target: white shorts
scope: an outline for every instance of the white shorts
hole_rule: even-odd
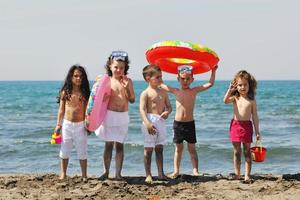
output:
[[[62,140],[61,147],[59,155],[62,159],[68,159],[70,156],[72,149],[74,143],[77,153],[77,155],[78,159],[83,160],[87,159],[87,132],[84,125],[84,122],[73,122],[66,120],[63,121],[62,132]]]
[[[143,122],[142,127],[142,132],[144,136],[144,147],[154,147],[157,145],[161,145],[165,144],[166,140],[166,133],[167,133],[166,129],[165,120],[158,115],[157,114],[147,113],[147,117],[153,124],[156,128],[157,129],[157,133],[154,135],[149,134],[148,130],[144,124]]]
[[[129,117],[128,112],[117,112],[108,110],[103,122],[100,127],[96,130],[95,131],[96,136],[97,136],[103,140],[109,142],[115,142],[124,143],[124,142],[127,137],[128,131]]]

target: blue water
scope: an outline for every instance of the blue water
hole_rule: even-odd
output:
[[[55,81],[14,81],[6,82],[0,80],[0,173],[39,173],[50,172],[59,173],[59,145],[50,145],[49,141],[56,122],[57,108],[56,97],[63,82]],[[252,173],[271,173],[275,174],[292,173],[299,173],[300,159],[300,139],[299,135],[300,127],[300,81],[259,81],[257,96],[258,111],[260,120],[260,128],[263,140],[263,144],[268,150],[265,162],[261,163],[253,163]],[[233,171],[232,164],[232,146],[228,139],[228,131],[229,123],[232,117],[232,105],[225,105],[222,100],[229,81],[216,81],[215,86],[207,91],[198,94],[194,113],[197,133],[197,150],[199,158],[200,173],[218,173],[227,174]],[[143,156],[143,140],[140,132],[139,97],[142,90],[146,88],[146,83],[142,81],[134,81],[136,97],[136,102],[130,106],[130,119],[129,134],[125,146],[125,158],[123,168],[123,175],[144,175]],[[90,175],[100,175],[103,169],[102,158],[104,142],[99,140],[94,134],[88,137],[88,171]],[[174,96],[170,94],[170,99],[174,110],[167,121],[168,135],[168,142],[164,148],[164,172],[172,172],[174,147],[172,143],[172,122],[174,118],[175,108]],[[69,175],[80,174],[80,167],[74,150],[71,156],[68,171]],[[181,168],[181,172],[190,174],[192,169],[189,155],[185,147]],[[155,176],[157,172],[154,156],[152,162],[152,171]],[[168,84],[179,87],[177,82],[169,80]],[[110,170],[114,175],[114,159]],[[192,85],[195,85],[203,82],[196,82]]]

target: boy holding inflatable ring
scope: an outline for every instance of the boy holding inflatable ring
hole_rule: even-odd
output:
[[[176,98],[176,110],[175,119],[173,125],[174,134],[173,141],[175,143],[174,166],[174,171],[170,178],[178,178],[180,171],[180,166],[182,154],[184,148],[183,141],[185,140],[187,143],[187,147],[191,158],[193,170],[193,175],[199,175],[198,166],[198,157],[195,144],[197,143],[196,137],[196,133],[194,119],[193,115],[195,102],[197,94],[208,89],[214,85],[217,66],[213,68],[209,81],[205,84],[190,88],[191,83],[194,81],[193,74],[193,70],[192,66],[186,65],[182,65],[178,67],[178,74],[177,78],[182,88],[175,88],[162,84],[161,87],[166,91],[174,94]]]
[[[112,155],[114,145],[116,150],[115,159],[116,163],[115,172],[115,176],[117,180],[122,180],[121,172],[123,163],[124,155],[124,146],[123,144],[127,136],[128,130],[129,119],[128,110],[128,102],[134,103],[135,97],[132,80],[126,76],[129,68],[129,60],[127,52],[121,51],[113,51],[110,56],[109,56],[105,67],[110,79],[111,92],[107,108],[107,113],[101,125],[95,132],[96,135],[105,141],[105,147],[103,155],[104,173],[101,175],[100,180],[108,179]]]
[[[156,158],[156,162],[158,170],[158,178],[162,180],[167,179],[163,171],[163,146],[166,141],[167,130],[166,132],[165,118],[166,120],[172,111],[172,108],[168,97],[168,93],[158,87],[162,82],[162,73],[159,67],[155,65],[148,65],[143,68],[143,78],[147,81],[148,85],[147,89],[142,92],[140,96],[140,112],[143,123],[142,128],[142,132],[144,136],[144,164],[146,175],[145,183],[152,183],[151,164],[151,160],[153,149],[155,149]]]

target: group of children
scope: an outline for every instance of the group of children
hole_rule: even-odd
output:
[[[168,93],[174,94],[176,99],[176,111],[173,126],[173,140],[175,144],[174,165],[174,172],[168,177],[175,178],[180,174],[180,164],[184,147],[183,141],[187,141],[187,148],[191,159],[193,170],[193,175],[199,175],[198,164],[198,157],[196,149],[196,131],[193,113],[197,94],[208,89],[214,85],[217,66],[213,68],[208,83],[191,88],[190,86],[194,79],[192,66],[186,65],[179,65],[177,79],[180,84],[180,88],[176,88],[165,85],[162,80],[162,73],[159,67],[155,65],[147,65],[143,70],[143,77],[149,86],[140,94],[140,113],[142,121],[142,132],[144,136],[144,164],[146,176],[145,182],[152,183],[151,164],[152,151],[155,150],[158,178],[164,180],[168,178],[163,172],[163,146],[166,141],[167,134],[165,122],[172,110]],[[100,176],[100,180],[108,179],[113,150],[114,146],[116,151],[115,158],[115,179],[122,179],[121,173],[124,156],[124,142],[127,136],[129,123],[128,104],[135,102],[135,97],[132,80],[127,77],[129,66],[128,54],[123,51],[113,51],[108,58],[105,67],[111,83],[111,94],[108,101],[108,112],[101,126],[94,133],[106,142],[103,155],[104,173]],[[83,181],[87,182],[87,135],[91,134],[84,128],[85,111],[90,92],[89,82],[84,68],[78,65],[74,65],[70,69],[58,97],[59,107],[55,132],[62,132],[63,140],[59,155],[61,159],[61,171],[60,180],[65,178],[69,159],[73,144],[75,145],[82,172]],[[253,133],[252,123],[254,124],[256,139],[260,139],[258,120],[255,97],[256,81],[252,75],[245,71],[240,71],[235,76],[224,98],[224,104],[233,103],[234,115],[230,127],[230,137],[234,150],[234,159],[235,179],[240,179],[241,151],[241,142],[243,146],[245,159],[245,174],[244,181],[250,181],[251,161],[250,147]]]

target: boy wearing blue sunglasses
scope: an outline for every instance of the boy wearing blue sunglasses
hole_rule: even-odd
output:
[[[197,143],[196,136],[195,124],[193,114],[196,97],[198,93],[206,90],[213,86],[215,79],[215,75],[217,67],[213,68],[209,81],[205,84],[190,88],[191,83],[194,81],[193,74],[193,70],[192,66],[186,65],[182,65],[178,67],[178,75],[177,79],[182,87],[180,88],[175,88],[162,84],[161,87],[166,91],[174,94],[176,98],[176,110],[175,119],[173,125],[173,129],[174,133],[173,142],[175,143],[174,166],[174,171],[171,176],[171,178],[178,178],[180,171],[180,165],[183,149],[184,148],[183,141],[185,140],[187,143],[187,147],[191,158],[193,170],[193,175],[199,175],[198,166],[198,157],[195,144]]]

